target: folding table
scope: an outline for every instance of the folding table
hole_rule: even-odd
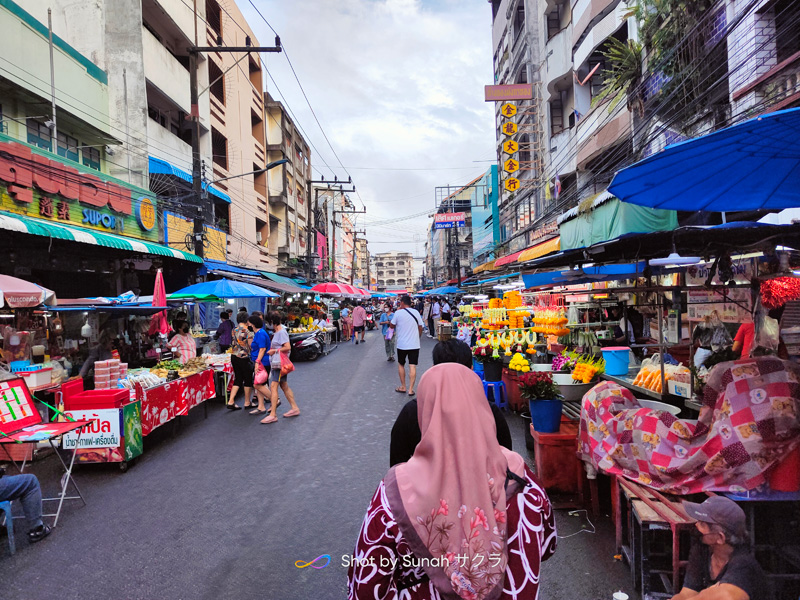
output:
[[[56,527],[64,499],[79,499],[86,504],[79,488],[72,478],[72,471],[78,446],[77,442],[68,466],[55,447],[54,440],[66,433],[76,431],[79,440],[82,429],[92,421],[76,421],[44,423],[41,415],[34,405],[34,400],[25,382],[21,377],[0,382],[0,445],[44,441],[48,441],[62,465],[65,474],[61,479],[61,492],[57,497],[43,498],[43,501],[58,501],[58,507],[55,513],[44,514],[43,516],[55,517],[54,525]],[[66,497],[67,487],[71,483],[79,495]],[[14,459],[11,460],[21,474],[25,467],[27,456],[20,467]]]

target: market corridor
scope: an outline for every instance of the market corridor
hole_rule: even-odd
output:
[[[243,411],[230,412],[213,402],[206,421],[201,408],[194,409],[174,438],[168,426],[147,439],[147,451],[125,475],[112,465],[89,465],[78,468],[76,477],[89,504],[83,508],[67,505],[51,538],[29,547],[18,524],[18,554],[0,558],[0,597],[4,599],[69,599],[92,594],[111,599],[337,599],[346,598],[346,572],[341,557],[350,555],[368,502],[388,466],[389,433],[397,413],[407,398],[393,391],[397,384],[396,363],[386,362],[381,336],[369,331],[365,345],[346,344],[314,363],[299,363],[289,379],[303,414],[265,426]],[[583,534],[561,541],[555,556],[544,566],[541,599],[609,598],[616,589],[630,589],[623,566],[613,561],[613,533],[607,520],[598,525],[598,535]],[[558,512],[559,535],[578,532],[582,519]],[[309,561],[328,553],[333,559],[325,569],[295,568],[295,560]],[[508,417],[516,449],[526,456],[520,419]],[[33,466],[49,493],[54,480],[43,471],[55,461],[49,459]],[[433,341],[423,336],[421,371],[430,367]],[[288,409],[284,400],[278,414]]]

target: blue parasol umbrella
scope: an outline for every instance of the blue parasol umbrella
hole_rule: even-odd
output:
[[[183,299],[201,301],[217,301],[221,299],[242,298],[255,298],[278,297],[280,295],[264,288],[246,283],[223,278],[218,280],[198,283],[179,290],[169,295],[168,300],[178,300]]]
[[[763,115],[703,136],[669,146],[662,151],[618,172],[608,190],[621,200],[646,207],[692,211],[699,210],[725,212],[800,207],[800,152],[797,141],[800,131],[800,107]]]
[[[423,295],[438,295],[457,294],[465,292],[461,288],[454,286],[442,286],[442,287],[431,289]]]

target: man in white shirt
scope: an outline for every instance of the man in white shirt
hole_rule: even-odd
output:
[[[447,299],[444,299],[442,308],[441,319],[447,321],[451,321],[452,319],[451,312],[451,308]]]
[[[396,342],[398,366],[398,371],[401,384],[395,391],[413,396],[415,395],[416,369],[418,363],[420,346],[420,338],[423,326],[423,321],[418,311],[412,307],[412,299],[407,295],[403,295],[400,301],[400,307],[395,313],[389,326],[394,331],[393,336]],[[409,363],[409,386],[406,388],[406,380],[405,363],[407,358]]]
[[[428,337],[432,338],[435,337],[436,332],[438,328],[438,323],[441,317],[441,305],[438,298],[434,298],[433,305],[431,311],[431,317],[433,321],[434,330],[428,332]]]

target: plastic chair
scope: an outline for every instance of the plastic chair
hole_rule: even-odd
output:
[[[13,555],[15,551],[14,526],[11,503],[10,501],[0,502],[0,511],[4,512],[3,519],[7,531],[9,548],[10,554]]]
[[[492,389],[492,398],[495,404],[499,408],[504,409],[508,409],[508,398],[504,382],[500,381],[493,382],[484,380],[483,383],[484,391],[488,401],[489,397],[489,390]]]

